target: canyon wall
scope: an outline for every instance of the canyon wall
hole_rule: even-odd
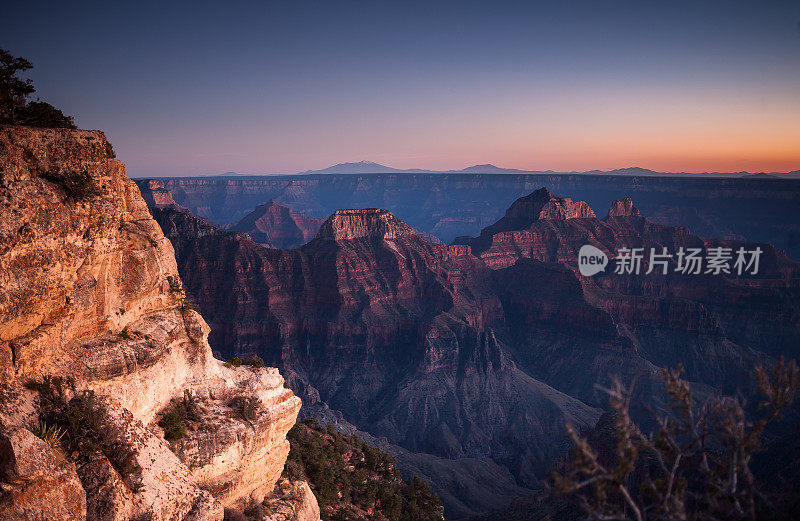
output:
[[[607,399],[597,389],[618,375],[625,383],[637,379],[635,413],[662,404],[661,368],[683,363],[698,392],[734,391],[747,384],[752,367],[781,355],[796,357],[800,338],[800,316],[794,303],[800,295],[799,265],[770,244],[701,238],[683,227],[662,226],[643,218],[631,199],[612,200],[608,216],[599,219],[585,202],[559,197],[542,188],[516,201],[502,217],[476,237],[466,237],[451,245],[432,244],[387,210],[363,209],[334,211],[311,242],[290,251],[266,248],[240,233],[226,232],[190,214],[166,208],[153,213],[172,242],[188,292],[213,325],[210,344],[227,355],[257,353],[289,374],[293,385],[313,407],[311,412],[387,440],[403,468],[423,471],[443,499],[449,517],[464,518],[524,487],[536,487],[566,449],[563,424],[592,425]],[[588,242],[608,252],[623,246],[648,248],[709,247],[762,248],[761,270],[757,276],[601,275],[583,278],[577,270],[577,249]],[[478,492],[458,483],[465,468],[479,476],[502,476],[497,467],[508,469],[512,481],[496,479],[497,489]],[[482,469],[478,458],[488,456],[495,467]]]
[[[135,184],[125,176],[123,164],[109,157],[109,145],[102,132],[0,126],[0,399],[0,488],[0,516],[4,519],[87,519],[222,520],[223,508],[271,496],[289,450],[285,435],[294,422],[302,402],[288,390],[276,368],[228,368],[212,356],[207,340],[209,329],[202,317],[187,304],[172,247],[150,213]],[[158,421],[166,409],[188,395],[203,416],[198,429],[175,441],[167,442]],[[254,421],[240,418],[235,405],[241,399],[258,400]],[[63,436],[46,444],[43,425]],[[78,412],[88,414],[86,422],[70,422]],[[297,511],[313,511],[313,505],[298,505]],[[92,418],[103,427],[90,431]],[[81,436],[100,447],[89,446]]]
[[[176,202],[194,213],[220,225],[237,222],[256,207],[271,199],[303,215],[323,217],[343,208],[362,208],[377,207],[387,209],[414,228],[448,242],[458,236],[473,235],[498,220],[513,201],[542,187],[548,187],[554,193],[587,203],[596,210],[609,208],[611,201],[632,197],[644,216],[659,224],[685,226],[702,237],[735,238],[770,243],[784,250],[793,258],[800,258],[800,180],[771,178],[668,177],[664,176],[536,173],[526,174],[434,174],[402,173],[345,175],[340,174],[242,177],[171,178],[137,181],[146,195],[150,183],[158,183],[154,191],[168,190]]]

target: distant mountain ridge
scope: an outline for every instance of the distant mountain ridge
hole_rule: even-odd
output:
[[[528,170],[523,169],[499,167],[491,163],[469,166],[461,169],[439,170],[423,169],[419,168],[399,169],[368,160],[364,160],[356,162],[345,162],[320,169],[310,169],[293,175],[348,174],[379,174],[402,173],[414,174],[425,173],[504,174],[575,174],[598,175],[632,176],[705,177],[751,177],[756,176],[760,178],[800,178],[800,170],[785,172],[749,172],[745,171],[731,172],[662,172],[638,166],[625,167],[608,170],[597,169],[580,171]],[[256,177],[288,174],[242,174],[234,172],[226,172],[222,174],[211,174],[203,177]]]
[[[341,163],[325,168],[317,170],[307,170],[298,174],[344,174],[389,173],[403,173],[401,172],[416,173],[431,172],[430,170],[412,169],[404,170],[386,166],[375,162],[362,160],[358,162],[349,162]]]
[[[309,170],[299,173],[300,175],[317,174],[360,174],[383,173],[518,173],[533,172],[518,169],[498,167],[492,164],[473,165],[459,170],[435,170],[414,168],[408,169],[399,169],[387,166],[371,161],[359,161],[342,163],[318,170]]]
[[[501,218],[512,201],[546,185],[553,193],[569,194],[573,200],[584,201],[592,208],[608,208],[612,201],[634,194],[641,215],[661,224],[685,225],[701,236],[745,239],[772,243],[788,252],[791,257],[800,259],[800,206],[796,202],[800,196],[800,179],[642,176],[619,175],[507,174],[388,173],[356,175],[341,174],[217,178],[172,178],[141,180],[137,182],[148,204],[176,204],[219,225],[232,225],[270,199],[305,216],[326,216],[342,208],[384,208],[405,221],[415,230],[436,236],[446,243],[461,235],[475,235]]]

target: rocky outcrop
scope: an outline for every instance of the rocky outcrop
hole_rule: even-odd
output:
[[[595,214],[584,201],[574,202],[570,199],[557,197],[551,194],[546,187],[533,192],[529,195],[518,199],[511,205],[504,216],[494,224],[483,229],[479,237],[475,239],[467,239],[474,253],[477,254],[489,248],[492,242],[496,236],[505,237],[503,234],[511,235],[515,232],[527,229],[536,222],[546,226],[559,226],[561,222],[577,219],[595,219]],[[464,243],[464,238],[458,238],[457,243]]]
[[[291,249],[306,243],[315,236],[324,219],[304,216],[294,212],[288,207],[270,200],[268,203],[258,206],[249,214],[228,229],[235,231],[246,233],[255,241],[269,247]]]
[[[260,502],[272,491],[281,474],[289,449],[286,433],[294,424],[301,401],[289,390],[284,387],[284,380],[276,369],[243,372],[232,368],[222,368],[223,376],[236,385],[220,386],[203,386],[195,391],[195,395],[201,402],[206,415],[200,427],[181,439],[173,442],[173,450],[192,471],[195,480],[225,506],[235,505],[245,498]],[[236,400],[257,398],[264,412],[253,418],[241,418]]]
[[[81,485],[74,463],[68,462],[48,445],[25,428],[12,428],[4,429],[0,436],[0,480],[3,484],[3,495],[0,499],[0,517],[5,520],[14,521],[24,521],[60,519],[85,519],[87,510],[86,494]]]
[[[277,484],[275,492],[268,500],[271,512],[265,521],[316,521],[320,519],[320,508],[307,482],[303,481],[291,481],[283,479]]]
[[[514,230],[523,228],[538,220],[557,220],[583,218],[594,218],[595,214],[584,201],[575,202],[567,198],[556,197],[546,188],[541,188],[524,197],[517,199],[506,212],[505,216],[486,230],[505,231]]]
[[[406,224],[386,210],[370,208],[366,209],[338,210],[324,222],[316,236],[316,239],[338,241],[369,238],[383,240],[394,240],[414,234],[413,230]]]
[[[140,189],[141,194],[148,206],[160,208],[167,208],[184,209],[177,204],[173,198],[172,193],[169,189],[165,188],[164,181],[159,179],[148,179],[150,180],[139,181],[137,184]]]
[[[608,215],[609,218],[618,217],[640,217],[640,212],[634,205],[632,199],[628,198],[613,201],[609,210]]]
[[[227,368],[213,358],[207,339],[209,329],[202,317],[187,305],[171,245],[153,219],[135,184],[125,176],[123,164],[109,157],[107,140],[101,132],[0,127],[0,420],[0,450],[14,457],[3,473],[3,519],[128,519],[145,514],[156,520],[221,520],[223,505],[271,493],[285,459],[286,435],[300,409],[300,400],[284,387],[275,369]],[[220,420],[237,435],[219,440],[207,451],[209,463],[200,465],[164,440],[156,423],[164,408],[185,392],[208,397],[256,396],[262,399],[253,422],[235,416],[230,409],[219,411]],[[87,448],[65,455],[43,443],[27,429],[38,421],[59,422],[87,390],[97,395],[97,409],[81,409],[96,420],[103,441],[96,450]],[[209,484],[224,477],[232,488],[215,498]],[[217,464],[226,450],[241,456],[235,463]],[[66,437],[71,445],[79,444],[77,430]],[[35,475],[24,469],[34,467],[45,470]]]

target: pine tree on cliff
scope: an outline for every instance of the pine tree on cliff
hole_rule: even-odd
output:
[[[59,128],[76,128],[73,118],[65,115],[62,111],[47,103],[39,100],[29,102],[28,99],[36,90],[31,80],[19,78],[19,74],[33,68],[33,64],[24,58],[14,56],[4,49],[0,49],[0,124],[24,125],[40,127]]]

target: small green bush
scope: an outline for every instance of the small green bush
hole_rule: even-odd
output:
[[[183,423],[183,419],[175,410],[166,412],[157,424],[164,430],[164,437],[169,441],[175,441],[186,436],[186,430]]]
[[[66,419],[67,429],[73,443],[79,451],[87,454],[102,451],[104,446],[109,446],[114,440],[110,437],[112,432],[107,412],[93,391],[89,390],[80,393],[70,400],[66,410]]]
[[[226,367],[240,367],[242,364],[241,358],[237,357],[231,357],[225,364]]]
[[[164,431],[165,438],[169,441],[175,441],[186,436],[186,422],[200,422],[203,420],[204,412],[197,399],[189,390],[184,390],[184,394],[182,398],[178,400],[174,400],[164,413],[158,424]]]
[[[170,288],[172,292],[180,293],[184,291],[184,289],[180,279],[177,277],[172,276],[168,276],[167,278]]]
[[[54,184],[61,188],[67,197],[72,200],[79,201],[100,195],[101,191],[91,176],[87,171],[71,171],[58,174],[48,172],[40,173],[41,178]]]
[[[223,521],[249,521],[247,516],[241,512],[235,509],[231,508],[224,508],[224,514]]]
[[[257,521],[262,521],[265,517],[267,513],[262,503],[257,502],[252,498],[250,498],[247,503],[243,510],[243,513],[248,520]]]
[[[255,369],[264,367],[265,363],[263,359],[257,355],[252,355],[243,359],[237,356],[230,358],[225,364],[226,367],[239,367],[243,365],[248,366]]]
[[[61,377],[53,377],[49,375],[45,375],[41,381],[30,380],[25,383],[25,387],[31,390],[38,392],[45,407],[54,408],[62,408],[66,406],[66,397],[65,380]],[[73,382],[67,381],[68,385]]]
[[[59,453],[63,453],[62,440],[65,434],[65,430],[61,427],[38,420],[37,422],[31,424],[29,428],[31,432],[50,446],[55,451]]]
[[[238,414],[241,419],[252,422],[257,419],[259,410],[261,406],[261,400],[255,396],[238,396],[232,399],[230,406],[239,413]]]
[[[262,368],[265,364],[262,358],[257,355],[252,355],[244,360],[242,364],[255,368]]]

